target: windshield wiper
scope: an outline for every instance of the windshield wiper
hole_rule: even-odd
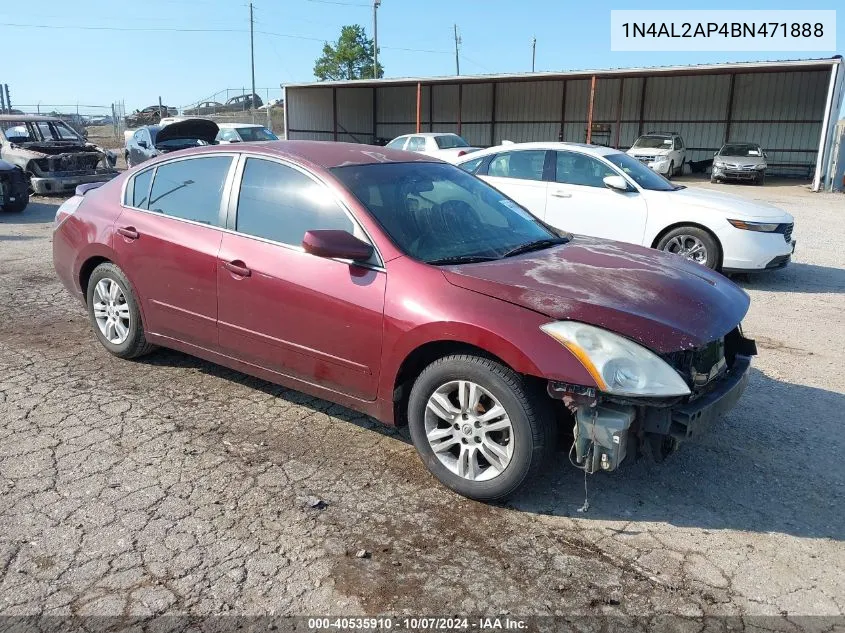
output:
[[[504,258],[509,257],[525,253],[544,249],[553,246],[566,243],[568,239],[561,237],[557,238],[548,238],[526,243],[516,247],[506,252],[501,256]]]
[[[431,265],[441,265],[454,264],[473,263],[491,261],[499,259],[496,257],[477,255],[461,255],[457,256],[450,256],[432,260],[425,262]]]

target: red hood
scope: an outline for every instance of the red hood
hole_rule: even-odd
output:
[[[566,244],[542,251],[495,261],[444,268],[443,272],[449,283],[518,305],[559,320],[575,320],[599,326],[626,336],[659,353],[666,353],[704,345],[726,334],[738,324],[747,312],[750,301],[747,294],[724,276],[677,256],[633,245],[579,236]]]

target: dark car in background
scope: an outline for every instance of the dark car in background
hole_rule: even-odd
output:
[[[219,131],[217,124],[205,119],[186,119],[163,126],[144,126],[127,136],[124,152],[124,156],[127,168],[133,167],[161,154],[198,146],[213,144]]]
[[[224,106],[224,111],[229,112],[243,111],[253,109],[257,109],[263,105],[262,99],[256,94],[249,95],[238,95],[227,100]]]
[[[182,114],[189,116],[206,115],[220,113],[225,111],[225,105],[216,101],[206,101],[198,104],[195,107],[184,109]]]
[[[0,211],[9,212],[20,212],[24,210],[28,204],[29,200],[29,183],[25,173],[19,166],[13,165],[5,161],[0,160]]]
[[[143,125],[149,125],[158,123],[163,118],[167,116],[177,116],[178,112],[177,108],[165,106],[152,105],[147,107],[142,110],[137,110],[132,114],[125,117],[126,126],[131,128]]]
[[[638,452],[660,456],[709,429],[717,417],[734,406],[746,387],[755,342],[745,338],[739,326],[749,307],[749,296],[727,278],[686,259],[644,247],[556,232],[496,189],[459,168],[424,155],[358,144],[285,141],[204,147],[165,156],[71,200],[58,209],[53,236],[53,261],[60,280],[86,307],[95,337],[109,353],[127,359],[148,353],[154,344],[172,348],[353,408],[389,424],[409,424],[411,438],[425,465],[445,485],[470,498],[501,501],[535,476],[557,447],[556,437],[563,424],[574,432],[571,461],[586,472],[611,471]],[[330,443],[309,450],[329,452]]]

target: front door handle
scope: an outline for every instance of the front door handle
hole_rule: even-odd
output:
[[[228,271],[235,275],[242,277],[249,277],[251,274],[251,270],[245,265],[243,261],[239,260],[235,260],[231,262],[224,262],[223,265]]]
[[[141,236],[135,228],[135,227],[130,226],[128,227],[121,227],[117,229],[117,232],[124,237],[130,240],[136,240]]]
[[[553,191],[551,194],[552,196],[560,198],[571,198],[572,194],[568,192],[564,191]]]

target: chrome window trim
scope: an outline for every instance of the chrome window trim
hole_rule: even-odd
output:
[[[360,222],[352,211],[327,181],[305,168],[283,157],[247,152],[242,152],[239,167],[235,176],[231,193],[229,218],[227,222],[226,230],[238,235],[288,247],[294,250],[305,252],[301,246],[289,244],[240,232],[236,230],[237,204],[246,161],[250,158],[266,160],[290,167],[304,175],[329,191],[331,198],[365,237],[374,250],[377,264],[358,262],[354,263],[359,266],[368,267],[378,270],[384,270],[384,260],[376,243],[372,236]],[[351,260],[335,260],[347,262]]]
[[[292,245],[244,233],[228,228],[230,212],[236,214],[237,198],[235,194],[240,192],[240,180],[236,180],[242,173],[242,166],[249,157],[268,159],[293,167],[329,189],[340,207],[367,237],[373,247],[378,263],[374,264],[334,258],[323,258],[379,272],[387,272],[384,266],[384,260],[375,242],[368,231],[363,227],[345,203],[340,200],[333,189],[322,179],[301,167],[280,157],[244,152],[221,151],[174,158],[149,166],[126,178],[121,189],[121,208],[131,210],[211,229],[281,247],[306,254],[302,246]],[[207,156],[222,156],[234,157],[227,177],[227,181],[221,196],[222,217],[224,221],[224,226],[214,226],[145,209],[126,204],[126,194],[131,182],[134,188],[134,180],[139,174],[151,170],[156,171],[160,165]],[[154,172],[150,182],[150,191],[156,175]]]

